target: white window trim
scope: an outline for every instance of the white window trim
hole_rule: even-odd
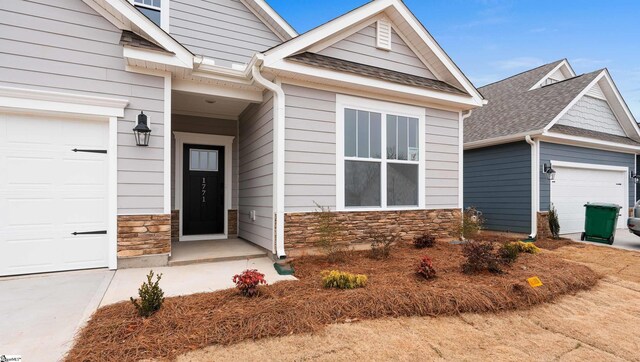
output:
[[[232,205],[232,146],[235,136],[228,136],[204,134],[180,132],[173,132],[176,140],[175,157],[175,206],[179,211],[179,241],[214,240],[228,238],[228,212]],[[225,153],[224,160],[225,164],[224,168],[225,172],[224,189],[224,234],[191,235],[187,236],[183,235],[183,197],[182,193],[183,189],[183,154],[184,144],[192,144],[214,146],[223,146]]]
[[[109,132],[107,153],[108,163],[108,201],[107,205],[108,213],[107,227],[108,243],[108,268],[117,270],[117,239],[118,235],[117,226],[117,200],[118,196],[117,189],[117,129],[118,117],[124,117],[124,110],[129,100],[79,95],[66,93],[7,87],[0,87],[0,111],[9,111],[30,114],[38,114],[59,116],[64,115],[108,122],[109,126]]]
[[[426,208],[425,195],[425,170],[426,162],[425,125],[426,113],[425,108],[340,94],[336,94],[336,211],[376,211],[399,210],[414,210]],[[381,128],[381,152],[383,157],[379,160],[372,159],[369,161],[381,163],[381,207],[345,207],[345,191],[344,186],[345,178],[344,161],[351,159],[359,161],[368,161],[368,159],[358,159],[344,156],[344,113],[346,108],[381,113],[382,117]],[[419,133],[418,142],[420,149],[420,158],[418,164],[418,206],[387,206],[387,191],[386,186],[387,180],[386,161],[386,153],[383,146],[386,145],[386,114],[419,118]],[[403,163],[403,160],[392,160],[392,163]]]

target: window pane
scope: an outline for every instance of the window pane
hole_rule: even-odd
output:
[[[218,171],[218,150],[213,150],[191,149],[190,152],[189,169],[192,171],[209,171],[214,172]]]
[[[381,169],[380,171],[381,164],[377,162],[345,161],[345,206],[381,206]]]
[[[160,27],[161,21],[160,11],[140,6],[136,6],[136,8],[148,18],[152,21]]]
[[[408,154],[408,147],[407,140],[408,142],[407,131],[407,117],[398,117],[398,160],[408,160],[407,152]]]
[[[198,168],[200,162],[199,159],[199,154],[198,150],[193,150],[193,148],[190,152],[190,170],[194,170]]]
[[[345,149],[345,157],[355,157],[356,155],[357,140],[356,131],[357,124],[356,119],[356,111],[351,109],[345,109],[345,137],[344,141]]]
[[[381,156],[381,114],[377,113],[370,113],[370,157],[379,159]]]
[[[409,142],[409,160],[414,161],[419,161],[419,144],[418,146],[419,138],[419,134],[418,119],[414,118],[409,118],[409,128],[408,132]]]
[[[161,7],[161,0],[153,0],[153,6],[160,7]]]
[[[389,115],[387,117],[387,159],[397,159],[397,117]]]
[[[387,204],[390,206],[418,206],[418,165],[412,164],[399,164],[389,163],[387,166]]]
[[[358,136],[357,155],[358,157],[369,158],[369,112],[361,111],[357,111],[358,125]]]

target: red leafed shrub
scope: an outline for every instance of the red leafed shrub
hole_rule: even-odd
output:
[[[419,276],[424,278],[425,279],[432,279],[436,277],[436,271],[432,264],[432,263],[431,259],[427,256],[423,256],[421,259],[420,263],[417,268],[416,273]]]
[[[250,270],[246,270],[241,273],[234,276],[233,281],[236,285],[236,287],[240,290],[241,294],[248,297],[252,297],[258,295],[258,286],[262,284],[266,285],[267,283],[264,278],[264,274],[260,273],[257,270],[254,269]]]

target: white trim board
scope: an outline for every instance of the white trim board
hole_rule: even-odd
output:
[[[183,241],[225,239],[228,237],[228,212],[231,208],[232,204],[232,157],[234,136],[215,135],[183,132],[173,132],[176,142],[175,147],[175,208],[179,210],[179,240]],[[214,146],[224,146],[225,152],[224,209],[224,234],[200,235],[195,235],[187,236],[183,235],[183,197],[182,193],[183,187],[183,154],[184,144],[194,144]]]
[[[425,187],[426,159],[425,141],[426,123],[426,108],[407,105],[337,94],[336,99],[336,211],[378,211],[401,210],[417,210],[426,208],[426,192]],[[344,187],[345,181],[344,160],[352,158],[344,158],[344,112],[345,108],[388,114],[417,118],[419,125],[418,131],[419,133],[418,142],[420,149],[420,156],[418,164],[418,206],[387,206],[386,168],[382,166],[386,165],[386,153],[382,147],[382,158],[378,161],[381,165],[381,207],[345,207],[345,192]],[[381,118],[381,146],[386,145],[386,116]],[[366,158],[359,161],[367,162]]]

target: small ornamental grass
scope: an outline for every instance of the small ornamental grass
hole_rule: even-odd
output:
[[[258,296],[259,292],[258,286],[261,284],[266,285],[267,283],[265,279],[263,274],[254,269],[249,270],[245,270],[240,274],[234,275],[233,280],[237,288],[243,296],[250,297]]]
[[[148,317],[150,316],[160,309],[164,301],[164,294],[162,290],[159,286],[159,281],[161,280],[162,274],[157,274],[155,283],[152,280],[154,273],[151,269],[147,277],[147,281],[142,284],[138,291],[139,297],[139,301],[133,297],[129,298],[141,317]]]
[[[435,246],[436,240],[434,236],[429,234],[423,234],[425,235],[418,236],[414,239],[413,243],[416,248],[421,249],[426,248],[430,248]]]
[[[325,271],[321,272],[322,278],[322,283],[323,287],[327,288],[346,289],[353,289],[358,288],[365,287],[368,279],[366,275],[358,274],[354,274],[346,272],[335,270]]]
[[[428,280],[436,277],[436,271],[432,264],[432,260],[427,256],[423,256],[421,259],[416,271],[416,274],[421,277]]]

